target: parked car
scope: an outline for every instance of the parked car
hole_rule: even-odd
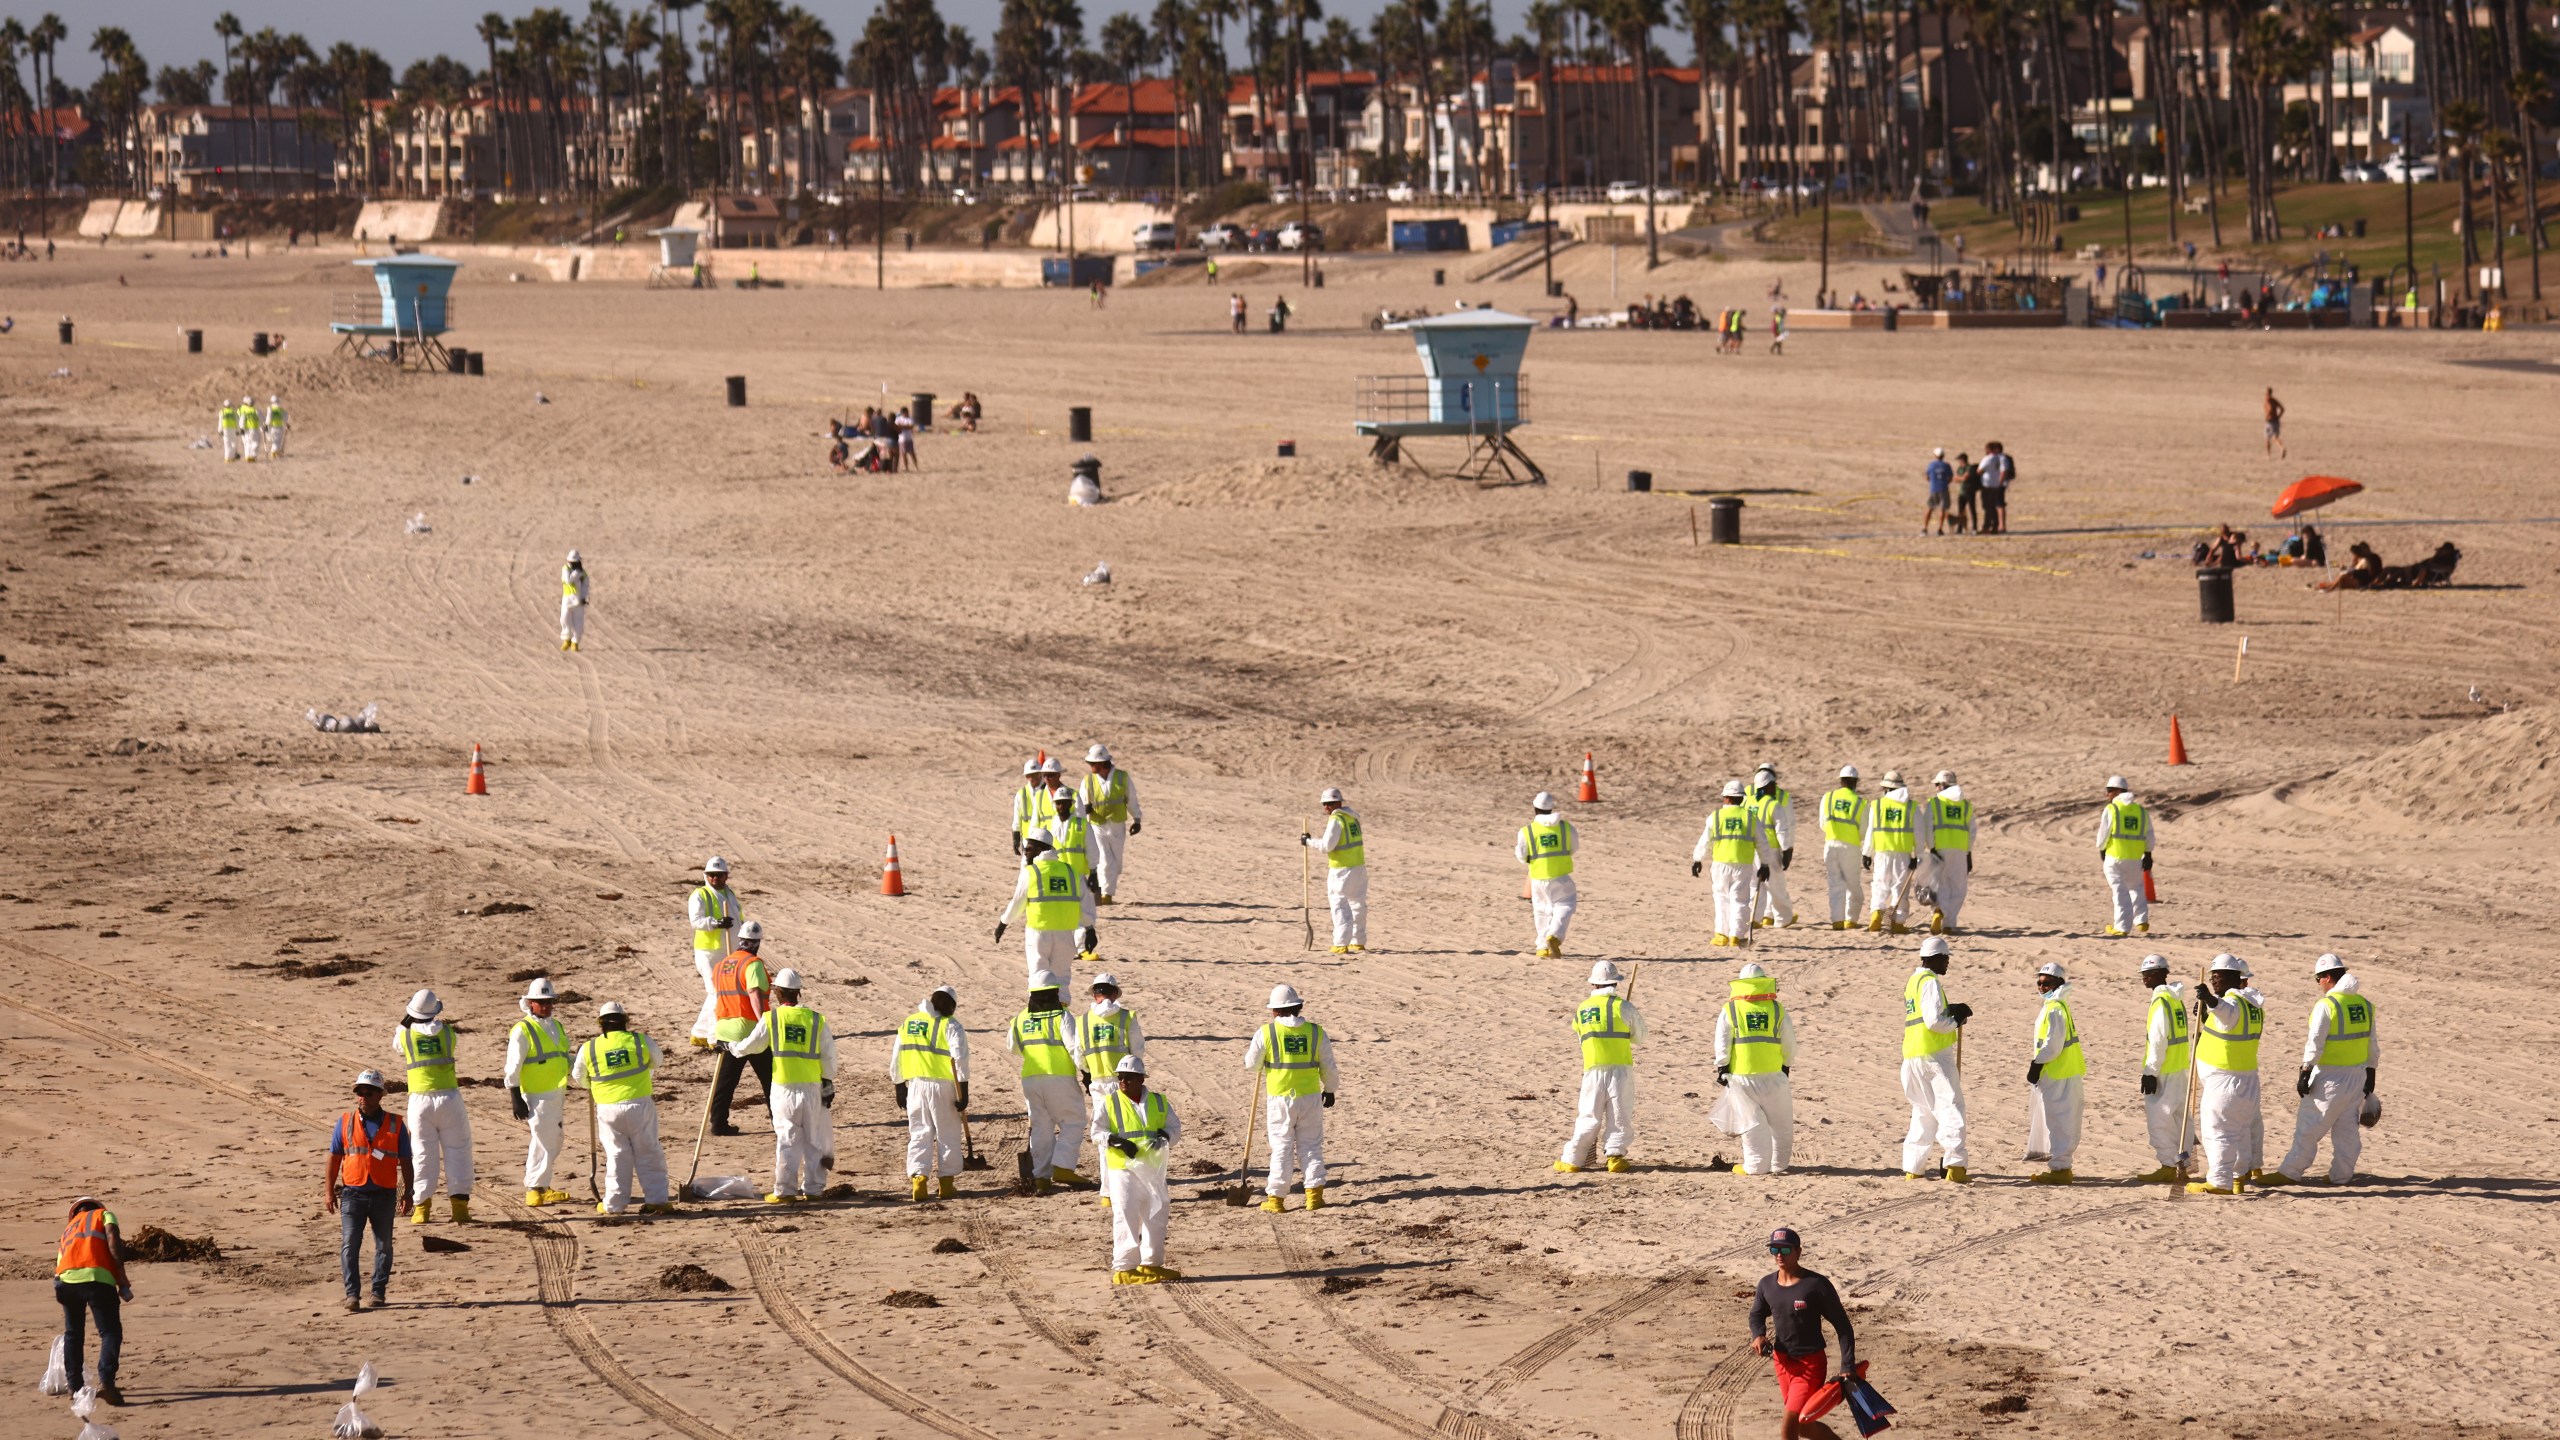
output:
[[[1392,203],[1413,203],[1417,198],[1417,191],[1412,184],[1398,184],[1387,188],[1386,197]]]
[[[2394,156],[2380,167],[2386,179],[2392,183],[2402,183],[2406,181],[2431,181],[2438,178],[2439,171],[2434,163],[2422,159],[2412,162],[2402,156]]]
[[[1322,227],[1311,223],[1289,222],[1278,231],[1277,248],[1283,251],[1310,251],[1321,252],[1324,248],[1324,233]]]
[[[1144,223],[1137,227],[1133,237],[1135,249],[1141,253],[1173,251],[1178,246],[1178,234],[1176,225],[1168,221]]]
[[[1202,251],[1229,251],[1245,248],[1246,232],[1236,225],[1221,221],[1202,228],[1197,234],[1197,243]]]

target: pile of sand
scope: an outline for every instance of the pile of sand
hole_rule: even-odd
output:
[[[1473,487],[1426,475],[1408,466],[1383,466],[1364,460],[1345,462],[1298,457],[1249,459],[1230,462],[1128,493],[1120,503],[1170,505],[1180,507],[1268,508],[1442,502],[1454,494],[1472,493]]]
[[[285,395],[289,406],[295,397],[326,393],[379,393],[410,383],[399,370],[385,363],[352,360],[331,353],[334,337],[325,328],[297,336],[294,350],[316,350],[320,353],[252,359],[216,367],[186,383],[184,392],[189,399],[207,407],[248,394],[262,406],[270,395]]]
[[[2437,824],[2495,822],[2548,827],[2560,822],[2560,722],[2547,709],[2529,708],[2454,727],[2338,771],[2303,792],[2314,805],[2341,810],[2381,807],[2414,821]]]

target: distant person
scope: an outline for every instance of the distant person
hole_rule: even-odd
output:
[[[1247,323],[1247,302],[1240,292],[1231,292],[1229,299],[1229,315],[1232,333],[1242,335],[1246,333]]]
[[[982,404],[974,392],[965,392],[954,417],[959,419],[963,433],[973,433],[977,430],[982,412]]]
[[[1578,324],[1579,308],[1578,299],[1568,291],[1564,297],[1567,303],[1565,322],[1567,328],[1573,328]]]
[[[590,581],[579,550],[573,548],[568,551],[561,574],[560,633],[560,649],[565,652],[579,650],[582,644],[590,595]]]
[[[1955,530],[1960,533],[1979,531],[1981,525],[1980,510],[1982,487],[1979,469],[1965,452],[1959,452],[1955,466],[1956,478],[1956,507],[1952,517]]]
[[[125,1248],[116,1217],[94,1198],[83,1196],[73,1202],[58,1246],[54,1289],[64,1322],[60,1343],[65,1374],[74,1390],[84,1386],[85,1321],[94,1314],[99,1338],[98,1363],[94,1369],[96,1397],[118,1407],[126,1403],[117,1386],[122,1338],[120,1304],[131,1302],[134,1294],[125,1270]]]
[[[902,466],[911,469],[918,468],[916,445],[917,422],[909,407],[900,407],[893,421],[897,449]]]
[[[2279,459],[2288,458],[2282,434],[2282,421],[2287,409],[2269,386],[2265,391],[2263,402],[2264,432],[2264,450]]]
[[[2008,534],[2007,511],[2007,492],[2016,475],[2015,461],[2008,455],[2002,442],[1995,440],[1986,445],[1986,454],[1979,466],[1979,478],[1982,489],[1982,534]]]
[[[1787,336],[1787,310],[1783,305],[1779,305],[1772,311],[1770,354],[1775,355],[1783,355],[1783,349]]]
[[[1945,534],[1950,505],[1950,494],[1955,470],[1946,462],[1943,446],[1933,449],[1933,458],[1925,468],[1927,496],[1920,534],[1929,535],[1932,516],[1938,521],[1938,534]]]
[[[1789,1438],[1830,1433],[1818,1419],[1841,1402],[1841,1388],[1829,1383],[1827,1348],[1822,1328],[1826,1322],[1840,1343],[1843,1374],[1864,1374],[1855,1359],[1854,1327],[1837,1291],[1826,1276],[1800,1268],[1801,1238],[1793,1229],[1781,1227],[1772,1233],[1767,1246],[1777,1268],[1758,1282],[1748,1316],[1753,1348],[1760,1355],[1771,1357],[1782,1400],[1781,1436]]]
[[[393,1260],[393,1221],[401,1199],[412,1189],[414,1151],[403,1119],[383,1108],[384,1080],[379,1072],[367,1069],[356,1076],[353,1088],[358,1108],[342,1115],[331,1140],[323,1207],[342,1218],[340,1260],[347,1312],[360,1311],[359,1263],[365,1231],[371,1229],[375,1252],[370,1275],[371,1299],[377,1310],[385,1305]]]

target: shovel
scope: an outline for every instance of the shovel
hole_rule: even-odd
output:
[[[1253,1147],[1254,1123],[1252,1091],[1249,1087],[1243,1127],[1246,1135],[1245,1155],[1240,1163],[1237,1181],[1234,1186],[1226,1190],[1223,1199],[1228,1206],[1241,1208],[1251,1204],[1250,1163]],[[1257,1074],[1249,1084],[1258,1085],[1261,1077]]]
[[[973,1136],[967,1111],[961,1111],[964,1133],[964,1171],[983,1171],[991,1168],[991,1163],[975,1152]],[[1023,1158],[1023,1166],[1027,1170],[1027,1151]]]
[[[694,1181],[698,1175],[701,1158],[717,1087],[707,1086],[704,1106],[686,1182],[678,1188],[679,1197],[687,1199],[697,1198],[693,1194]]]

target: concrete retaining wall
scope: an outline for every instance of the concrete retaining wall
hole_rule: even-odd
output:
[[[362,206],[350,233],[370,243],[380,243],[395,239],[406,242],[423,242],[447,236],[449,210],[445,202],[436,200],[372,201]]]
[[[1071,207],[1075,248],[1082,252],[1135,253],[1135,232],[1140,225],[1175,220],[1173,208],[1134,202],[1079,202]],[[1044,206],[1032,226],[1030,242],[1035,248],[1058,248],[1068,215],[1062,207]]]

